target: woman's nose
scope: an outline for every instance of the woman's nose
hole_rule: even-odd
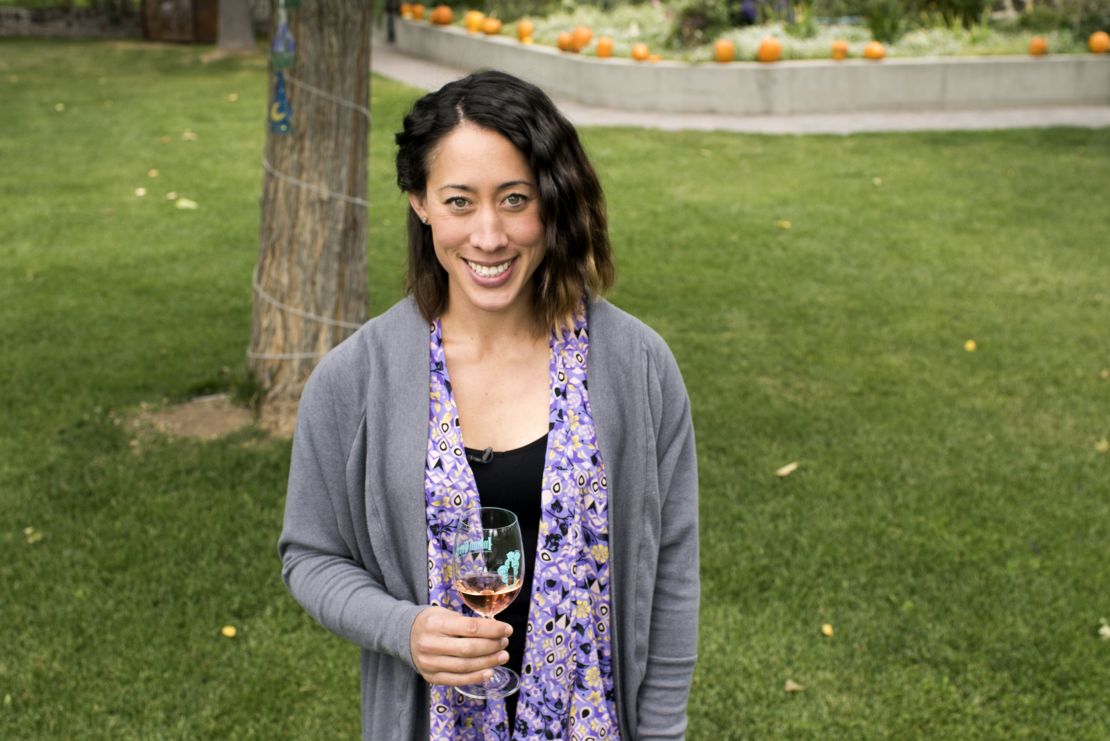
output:
[[[507,245],[508,241],[501,218],[494,208],[479,210],[475,217],[474,227],[471,233],[470,240],[472,246],[485,251],[494,251]]]

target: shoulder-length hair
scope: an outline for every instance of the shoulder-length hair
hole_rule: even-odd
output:
[[[394,137],[399,148],[396,156],[397,184],[403,192],[425,195],[429,157],[440,140],[464,121],[504,135],[524,156],[537,180],[541,218],[544,225],[546,254],[532,281],[533,301],[539,323],[553,329],[570,320],[583,298],[604,293],[616,279],[608,234],[604,195],[597,176],[580,143],[577,131],[540,88],[505,73],[486,70],[452,82],[418,100],[403,121],[403,130]],[[407,221],[409,247],[407,285],[425,319],[430,322],[447,308],[449,277],[435,256],[431,230],[410,206]]]

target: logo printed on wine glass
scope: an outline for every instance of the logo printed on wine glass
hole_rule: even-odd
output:
[[[520,553],[518,550],[513,550],[506,555],[505,562],[497,570],[499,576],[504,584],[514,584],[519,577]],[[510,570],[512,571],[512,576],[508,575]]]

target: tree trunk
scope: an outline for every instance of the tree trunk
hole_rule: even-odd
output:
[[[291,432],[303,383],[322,356],[366,320],[368,312],[367,265],[367,177],[369,121],[367,113],[370,58],[371,4],[362,0],[314,0],[289,13],[289,26],[297,45],[296,65],[286,72],[286,89],[292,113],[292,133],[267,135],[258,262],[255,273],[251,344],[247,363],[260,391],[260,420],[264,427],[283,434]]]
[[[217,49],[232,52],[245,51],[252,52],[256,50],[250,7],[248,0],[220,0],[218,15],[218,32]]]

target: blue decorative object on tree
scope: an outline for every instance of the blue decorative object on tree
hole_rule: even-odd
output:
[[[289,29],[286,11],[284,6],[279,9],[278,25],[275,32],[271,48],[272,64],[275,69],[284,69],[293,67],[296,59],[296,46],[295,41]]]
[[[273,99],[269,110],[270,132],[277,134],[287,134],[292,133],[292,111],[287,97],[284,74],[282,71],[278,70],[274,72],[275,80]]]

